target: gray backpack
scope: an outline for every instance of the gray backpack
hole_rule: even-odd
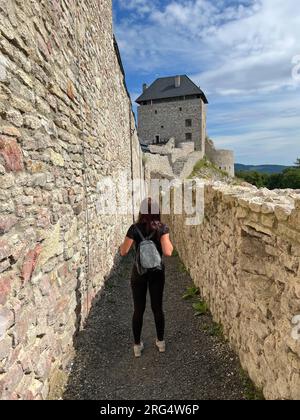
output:
[[[145,238],[137,226],[136,227],[137,231],[142,240],[138,246],[136,251],[136,255],[135,262],[137,269],[139,275],[142,275],[149,271],[158,270],[162,270],[162,258],[156,247],[155,243],[151,240],[154,236],[156,232],[154,231],[149,237]]]

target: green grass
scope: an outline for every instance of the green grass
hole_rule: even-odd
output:
[[[180,273],[188,273],[188,271],[184,264],[180,261],[178,263],[178,269]]]
[[[183,294],[183,299],[186,299],[184,300],[195,298],[197,296],[199,296],[200,292],[199,288],[194,286],[192,286],[188,288],[187,289],[184,295]]]
[[[197,175],[198,172],[205,168],[211,168],[212,166],[211,161],[210,163],[206,157],[204,157],[204,158],[198,161],[195,165],[191,174],[189,178],[193,178],[192,177]]]
[[[261,400],[265,400],[262,390],[257,389],[249,377],[249,376],[241,367],[240,369],[240,375],[246,389],[245,394],[245,398],[248,400],[256,401]]]
[[[214,323],[210,326],[209,326],[207,330],[210,335],[210,336],[215,337],[223,341],[226,341],[224,335],[223,327],[222,325],[217,323]]]
[[[195,311],[195,316],[201,316],[207,314],[209,312],[209,308],[206,302],[202,301],[199,301],[199,302],[193,304],[193,307]]]
[[[224,171],[219,169],[217,166],[210,162],[206,156],[204,156],[204,158],[198,161],[195,165],[191,174],[188,178],[190,179],[197,176],[203,169],[209,169],[224,177],[228,177],[229,176],[227,172]]]
[[[172,255],[174,257],[178,257],[179,256],[178,251],[174,248]]]

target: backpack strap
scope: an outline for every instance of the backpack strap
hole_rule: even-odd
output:
[[[139,235],[143,242],[144,240],[145,242],[145,238],[140,230],[137,225],[135,227]]]
[[[140,230],[137,225],[135,227],[139,235],[142,240],[142,241],[149,240],[150,240],[155,236],[156,232],[157,231],[153,231],[149,236],[145,238]]]
[[[155,236],[156,232],[157,231],[154,231],[145,239],[150,240]]]

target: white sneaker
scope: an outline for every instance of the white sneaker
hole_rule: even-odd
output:
[[[166,345],[165,341],[159,341],[157,338],[156,341],[156,345],[160,353],[164,353],[166,350]]]
[[[142,341],[140,345],[134,345],[134,354],[136,358],[141,357],[142,353],[143,349],[144,351],[144,345]]]

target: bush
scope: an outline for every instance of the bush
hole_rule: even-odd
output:
[[[263,173],[261,173],[254,171],[240,171],[242,172],[237,172],[236,176],[255,186],[259,188],[266,187],[268,180],[268,175]]]
[[[283,188],[289,188],[296,189],[300,189],[300,168],[291,168],[293,169],[288,169],[283,172],[281,181],[282,187]]]
[[[300,168],[296,167],[294,168],[290,168],[285,170],[281,173],[277,174],[269,174],[261,173],[253,171],[245,171],[237,172],[236,176],[241,179],[254,185],[259,188],[265,187],[269,189],[300,189]]]

